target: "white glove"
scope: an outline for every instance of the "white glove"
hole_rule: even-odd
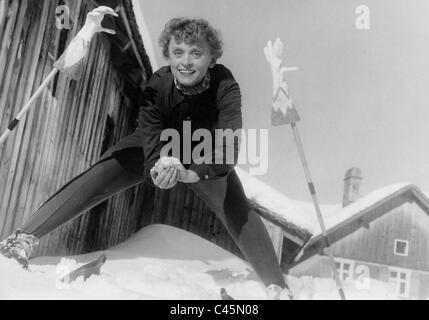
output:
[[[118,15],[112,8],[105,6],[100,6],[88,13],[87,16],[86,21],[84,25],[77,35],[78,36],[89,42],[91,40],[95,33],[100,32],[105,32],[111,34],[116,34],[115,30],[104,28],[100,25],[103,20],[105,15],[108,14],[113,16],[118,17]]]
[[[285,115],[288,108],[293,109],[293,103],[291,98],[289,95],[287,85],[284,79],[284,73],[289,70],[283,66],[281,57],[282,55],[283,45],[279,38],[277,38],[273,45],[271,41],[272,40],[268,41],[267,45],[264,49],[264,53],[267,61],[271,67],[273,82],[273,107],[275,111],[281,110]]]
[[[104,6],[101,6],[88,13],[85,24],[75,37],[72,40],[65,51],[57,61],[55,62],[54,67],[58,68],[61,71],[66,73],[71,79],[77,79],[81,76],[84,66],[85,60],[88,54],[90,41],[96,32],[106,32],[110,34],[115,34],[115,30],[107,29],[100,26],[105,14],[113,15],[117,17],[118,16],[112,8]]]

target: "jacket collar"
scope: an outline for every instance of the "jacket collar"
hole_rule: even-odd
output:
[[[184,99],[184,96],[175,85],[174,82],[174,77],[172,77],[171,85],[172,87],[173,92],[172,107],[173,108],[180,104]]]
[[[168,76],[168,80],[167,82],[173,92],[172,91],[172,96],[171,107],[174,108],[180,104],[184,99],[184,94],[179,90],[177,85],[176,84],[175,79],[172,73],[170,68],[168,67],[166,73],[167,71]],[[211,78],[210,73],[206,79],[208,82],[209,80],[209,87],[205,90],[202,92],[206,92],[208,88],[209,89],[210,89],[211,83]],[[210,69],[207,71],[210,72]]]
[[[168,94],[167,95],[171,97],[171,101],[169,103],[171,108],[175,108],[178,105],[184,100],[184,96],[183,95],[176,86],[175,84],[174,77],[169,66],[167,68],[167,66],[163,68],[163,73],[165,73],[161,75],[161,79],[164,79],[160,85],[164,88],[161,90]]]
[[[208,70],[202,81],[198,84],[190,88],[184,86],[178,82],[176,78],[174,78],[174,82],[176,87],[182,94],[187,95],[197,95],[202,93],[208,89],[209,89],[210,85],[210,73]]]

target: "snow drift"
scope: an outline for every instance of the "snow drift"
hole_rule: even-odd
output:
[[[30,261],[30,272],[24,270],[14,261],[0,257],[0,299],[149,299],[166,300],[170,299],[205,300],[220,299],[220,288],[225,287],[229,293],[237,299],[266,299],[264,286],[246,262],[217,246],[191,233],[165,225],[151,225],[141,230],[124,243],[103,252],[107,255],[107,262],[102,268],[101,276],[93,275],[85,283],[81,277],[68,286],[57,280],[67,272],[93,259],[97,258],[100,252],[66,258],[56,257],[40,257]],[[339,299],[333,280],[308,277],[297,278],[287,277],[297,299]],[[354,283],[345,283],[345,291],[348,299],[390,299],[394,297],[388,284],[371,280],[371,290],[358,289]]]

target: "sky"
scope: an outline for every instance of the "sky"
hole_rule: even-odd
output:
[[[248,129],[267,129],[269,138],[267,173],[257,177],[294,200],[311,201],[301,162],[290,126],[271,127],[270,116],[272,83],[270,70],[262,51],[267,42],[279,36],[284,45],[283,61],[286,66],[297,66],[300,70],[287,73],[287,83],[301,119],[297,125],[319,200],[323,204],[341,203],[345,171],[352,167],[361,168],[363,178],[360,190],[361,196],[390,184],[405,182],[413,183],[429,195],[429,107],[429,1],[417,0],[410,2],[395,0],[344,1],[340,0],[264,0],[209,1],[205,0],[157,1],[139,0],[159,65],[165,65],[158,44],[158,38],[167,20],[179,16],[204,18],[223,33],[224,55],[219,61],[232,71],[241,88],[243,109],[243,128]],[[359,15],[355,10],[360,4],[369,7],[369,30],[357,30],[355,23]]]

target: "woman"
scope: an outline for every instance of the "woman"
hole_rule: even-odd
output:
[[[288,297],[289,293],[269,236],[260,218],[251,208],[234,168],[238,155],[238,139],[228,145],[214,137],[215,129],[239,130],[242,126],[240,89],[231,72],[225,66],[215,63],[222,54],[223,45],[219,33],[206,20],[198,19],[175,18],[166,24],[159,41],[163,54],[170,65],[159,69],[150,79],[144,92],[136,131],[130,136],[124,138],[104,154],[99,161],[86,171],[69,182],[43,204],[17,232],[0,243],[0,252],[7,257],[17,259],[25,268],[40,238],[61,225],[118,192],[149,179],[157,187],[164,189],[172,188],[179,182],[187,184],[217,215],[267,288],[270,298]],[[183,123],[189,120],[191,131],[206,129],[213,135],[213,150],[187,163],[183,159],[189,159],[189,154],[182,152],[174,157],[162,157],[165,144],[160,137],[165,129],[176,129],[182,138],[181,152],[184,140]],[[234,152],[234,160],[228,162],[224,155],[227,148]]]

